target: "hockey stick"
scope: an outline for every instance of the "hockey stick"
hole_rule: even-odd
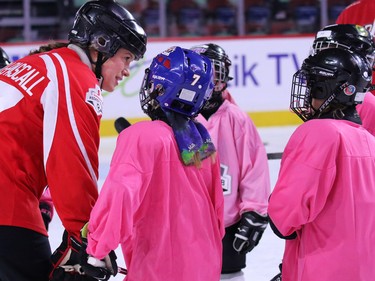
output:
[[[115,128],[117,132],[118,133],[119,133],[128,127],[131,126],[131,123],[123,117],[120,117],[116,119],[114,123]]]
[[[93,266],[98,267],[106,268],[106,265],[104,261],[100,260],[90,256],[88,259],[87,263]],[[124,275],[127,275],[128,272],[127,269],[122,267],[118,266],[118,272],[116,272]]]
[[[126,268],[118,267],[118,273],[125,275],[127,275],[128,272]]]
[[[277,275],[273,277],[270,281],[281,281],[282,280],[281,273],[278,273]]]
[[[284,153],[281,152],[278,152],[274,153],[267,153],[267,157],[269,161],[270,160],[281,159],[282,158],[282,154]]]
[[[115,120],[114,125],[117,132],[119,133],[130,126],[131,126],[131,123],[123,117],[120,117]],[[278,152],[274,153],[267,153],[267,157],[269,161],[270,160],[281,159],[282,155],[282,152]]]

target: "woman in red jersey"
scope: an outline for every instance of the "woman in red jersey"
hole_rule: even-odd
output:
[[[102,90],[113,91],[122,78],[129,76],[129,63],[142,57],[146,49],[147,36],[127,10],[113,1],[88,1],[77,12],[73,26],[69,34],[69,43],[50,47],[50,51],[42,52],[27,56],[12,63],[0,70],[0,128],[2,132],[0,145],[0,281],[47,281],[51,268],[51,253],[46,230],[39,208],[39,200],[47,184],[57,212],[65,229],[63,242],[52,256],[52,277],[58,268],[61,276],[52,280],[70,280],[69,276],[74,276],[74,265],[79,262],[76,252],[81,243],[80,230],[89,219],[90,212],[98,196],[97,182],[98,167],[99,126],[102,113]]]

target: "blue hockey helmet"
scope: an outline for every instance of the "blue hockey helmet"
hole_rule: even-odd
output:
[[[143,82],[140,91],[140,99],[142,110],[153,119],[159,119],[158,113],[158,109],[165,111],[173,111],[190,118],[194,118],[200,111],[204,105],[211,96],[214,85],[213,80],[214,71],[210,59],[191,50],[178,47],[172,47],[157,55],[152,61],[150,67],[146,69]]]

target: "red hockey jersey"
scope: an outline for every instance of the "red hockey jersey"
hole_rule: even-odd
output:
[[[99,124],[102,113],[103,101],[100,88],[87,57],[81,49],[74,46],[56,49],[49,52],[28,56],[15,62],[0,70],[0,128],[1,132],[0,147],[0,225],[23,227],[47,235],[39,209],[39,199],[45,187],[49,186],[55,208],[66,230],[79,237],[79,231],[88,220],[92,207],[98,196],[97,184],[98,170]]]

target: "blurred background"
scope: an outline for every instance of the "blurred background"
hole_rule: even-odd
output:
[[[233,79],[229,83],[228,88],[238,104],[250,116],[257,127],[284,126],[296,125],[302,122],[289,110],[291,78],[309,52],[316,32],[324,26],[334,23],[343,9],[355,1],[352,0],[116,0],[130,11],[146,31],[149,39],[146,53],[143,59],[132,64],[130,77],[122,81],[113,93],[103,93],[105,105],[100,132],[102,137],[118,135],[113,125],[115,119],[121,116],[127,117],[132,124],[146,118],[139,105],[139,90],[144,74],[152,59],[160,51],[176,45],[186,48],[209,42],[214,42],[224,48],[232,62],[231,73]],[[0,43],[13,61],[26,55],[31,50],[35,49],[49,41],[66,41],[76,12],[86,1],[81,0],[0,0]]]
[[[338,15],[345,7],[354,2],[350,0],[119,0],[116,1],[128,9],[145,29],[149,37],[158,37],[162,38],[175,37],[228,36],[263,36],[289,34],[304,34],[315,33],[322,27],[328,24],[334,23]],[[69,30],[73,23],[75,12],[86,0],[0,0],[0,42],[30,42],[50,40],[66,40]]]

